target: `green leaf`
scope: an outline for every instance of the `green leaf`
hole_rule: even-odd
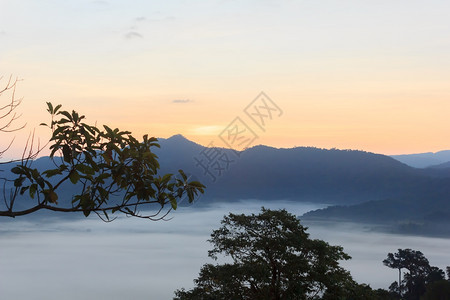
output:
[[[72,117],[70,113],[66,111],[62,111],[57,114],[61,114],[68,118],[71,122],[73,121]]]
[[[176,198],[170,195],[170,197],[169,195],[171,205],[174,210],[178,209],[177,208],[177,203]]]
[[[31,198],[33,199],[37,190],[37,184],[32,184],[29,189],[29,193]]]
[[[87,175],[94,175],[95,173],[94,169],[89,166],[83,164],[79,164],[75,166],[75,169]]]
[[[77,171],[74,170],[73,169],[69,175],[69,178],[72,183],[75,184],[79,181],[80,177],[80,176]]]
[[[58,126],[53,132],[53,136],[54,138],[59,134],[68,128],[70,127],[66,126]]]
[[[61,118],[58,122],[58,124],[62,124],[72,122],[68,120],[69,119]]]
[[[23,168],[17,167],[13,167],[11,170],[12,173],[17,174],[24,174],[23,170],[21,169]]]
[[[59,168],[57,169],[52,169],[44,171],[43,174],[48,178],[53,177],[53,176],[62,174],[62,170]]]
[[[97,189],[99,192],[102,199],[107,199],[109,194],[108,191],[103,188],[99,186]]]
[[[54,108],[54,113],[55,113],[63,106],[60,104],[58,105]]]
[[[64,161],[70,163],[72,158],[72,152],[70,148],[66,143],[64,146],[63,144],[63,155]]]
[[[105,180],[106,179],[110,177],[111,175],[108,173],[103,173],[101,174],[96,177],[95,178],[95,182],[102,184],[104,184]]]
[[[192,203],[194,199],[194,195],[192,189],[189,189],[186,191],[187,193],[189,203]]]
[[[35,178],[35,180],[40,177],[40,174],[38,170],[37,169],[33,169],[31,170],[31,174],[33,178],[34,180]]]
[[[40,187],[43,188],[45,187],[45,182],[43,178],[41,177],[36,179],[37,185],[38,183]]]
[[[44,192],[46,196],[46,200],[51,203],[57,204],[58,196],[54,191],[50,190],[47,190]]]
[[[26,178],[25,177],[21,177],[14,180],[14,185],[15,187],[19,187],[22,186],[23,183]]]
[[[25,186],[20,189],[20,194],[23,195],[29,188],[29,186]]]
[[[51,102],[46,102],[48,107],[47,111],[51,114],[55,113],[54,112],[53,107]]]
[[[172,176],[172,174],[166,174],[162,177],[161,182],[163,185],[168,183]]]
[[[180,198],[181,198],[184,192],[184,191],[182,188],[178,188],[177,191],[177,197]]]
[[[184,181],[187,181],[187,177],[183,170],[179,169],[181,170],[178,170]]]
[[[110,136],[114,136],[113,130],[109,127],[107,125],[103,125],[104,128]]]
[[[204,189],[207,187],[201,183],[197,181],[192,181],[187,184],[191,187],[192,187],[202,193],[204,193]]]

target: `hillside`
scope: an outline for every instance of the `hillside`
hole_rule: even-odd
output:
[[[210,169],[216,176],[215,180],[205,172],[201,166],[196,166],[195,158],[201,158],[200,153],[206,149],[180,136],[175,136],[169,139],[160,141],[162,148],[155,151],[160,158],[162,172],[174,172],[180,167],[206,184],[208,199],[262,198],[267,199],[291,199],[301,201],[348,204],[391,197],[396,197],[427,193],[437,188],[440,190],[444,188],[435,177],[439,177],[432,172],[428,173],[408,166],[388,156],[360,151],[342,150],[330,150],[308,147],[302,147],[286,149],[280,149],[264,146],[256,146],[239,153],[226,149],[217,149],[228,156],[231,161],[228,167],[219,174]]]
[[[440,151],[435,153],[431,152],[414,154],[392,155],[391,157],[403,163],[416,168],[425,168],[436,165],[442,164],[450,161],[450,150]]]
[[[199,180],[207,186],[206,192],[196,205],[212,204],[216,201],[232,201],[240,199],[288,200],[336,205],[323,210],[312,212],[303,217],[311,219],[333,219],[384,224],[411,224],[410,228],[424,230],[432,223],[440,223],[450,219],[450,206],[448,202],[450,173],[448,168],[433,168],[421,169],[413,168],[388,156],[361,151],[311,148],[305,147],[280,149],[264,146],[256,146],[239,153],[229,149],[209,149],[177,135],[167,139],[160,139],[161,148],[153,149],[159,158],[162,173],[173,172],[182,169],[194,179]],[[50,161],[47,156],[34,161],[34,166],[39,169],[50,167]],[[66,199],[61,199],[61,203],[70,203],[74,187],[68,184],[65,188]],[[16,205],[26,206],[27,201],[23,201]],[[3,165],[4,170],[8,170],[9,165]]]

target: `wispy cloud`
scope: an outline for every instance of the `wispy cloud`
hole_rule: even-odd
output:
[[[194,100],[186,99],[176,99],[171,101],[173,102],[171,103],[192,103],[193,101]]]
[[[125,37],[126,39],[130,39],[143,38],[143,35],[138,32],[134,31],[131,31],[127,33],[126,32]]]
[[[109,5],[109,2],[107,1],[100,0],[96,0],[91,2],[97,5],[103,5],[101,6]]]
[[[138,22],[143,22],[147,20],[147,18],[142,16],[140,17],[135,18],[135,21]]]

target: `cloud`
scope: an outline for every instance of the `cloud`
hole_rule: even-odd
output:
[[[100,0],[99,0],[92,1],[93,4],[100,5],[104,6],[109,5],[109,2]]]
[[[125,34],[125,38],[128,39],[143,38],[143,35],[138,32],[134,31],[131,31]]]
[[[138,22],[142,22],[147,20],[147,18],[142,16],[143,17],[139,17],[135,18],[135,21]]]
[[[173,297],[173,291],[182,287],[191,288],[202,264],[211,262],[206,253],[213,246],[206,242],[212,230],[219,228],[221,218],[230,212],[247,214],[259,212],[261,206],[272,209],[283,208],[297,215],[301,215],[308,211],[324,207],[323,205],[309,204],[299,202],[246,200],[232,202],[216,202],[208,207],[197,206],[181,207],[169,215],[174,218],[169,222],[153,222],[148,226],[147,220],[120,217],[114,222],[106,224],[95,218],[86,218],[49,223],[45,220],[29,221],[18,219],[13,222],[2,220],[0,239],[4,246],[0,258],[1,274],[9,274],[2,277],[2,299],[49,299],[47,289],[43,288],[34,289],[25,287],[43,287],[49,282],[53,283],[52,295],[54,299],[76,300],[81,299],[144,299],[151,290],[153,299],[168,299]],[[399,248],[410,248],[422,251],[432,264],[441,268],[445,267],[448,262],[449,239],[404,236],[370,231],[365,227],[354,224],[337,224],[316,222],[307,224],[312,238],[323,239],[333,245],[342,245],[347,253],[351,254],[352,260],[341,263],[359,283],[370,283],[373,288],[387,288],[398,276],[396,272],[384,266],[381,262],[389,252],[394,252]],[[133,289],[121,284],[111,284],[111,282],[133,282]],[[74,293],[67,293],[73,286],[75,280],[80,288]],[[111,261],[118,262],[111,266]],[[100,252],[102,259],[98,259]]]
[[[171,101],[173,102],[171,103],[192,103],[193,101],[194,100],[186,99],[176,99]]]

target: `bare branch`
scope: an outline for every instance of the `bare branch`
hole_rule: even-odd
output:
[[[17,131],[25,127],[26,123],[22,125],[18,126],[14,128],[10,128],[15,121],[20,118],[21,114],[17,114],[15,111],[22,101],[22,98],[18,99],[17,100],[15,96],[16,86],[19,80],[19,79],[12,80],[12,76],[10,76],[8,81],[5,87],[0,90],[0,97],[5,93],[10,92],[10,100],[4,105],[0,107],[0,118],[4,123],[0,125],[0,132],[12,132]]]
[[[22,102],[22,98],[16,98],[16,90],[17,84],[20,80],[17,78],[13,79],[12,75],[11,75],[5,85],[0,91],[0,97],[6,95],[10,98],[4,105],[0,106],[0,133],[9,133],[17,131],[22,129],[26,126],[26,122],[20,125],[15,125],[16,121],[20,118],[22,114],[17,113],[17,109]],[[38,154],[42,151],[45,146],[41,148],[39,141],[36,150],[33,143],[35,142],[34,135],[34,131],[28,138],[27,143],[24,150],[24,156],[21,158],[25,157],[26,150],[28,150],[28,158],[32,159],[36,158]],[[0,158],[10,149],[15,139],[16,138],[12,138],[8,145],[3,149],[0,150]],[[19,162],[19,159],[12,159],[5,162],[0,162],[2,164],[13,162]],[[0,77],[0,81],[4,78]]]

